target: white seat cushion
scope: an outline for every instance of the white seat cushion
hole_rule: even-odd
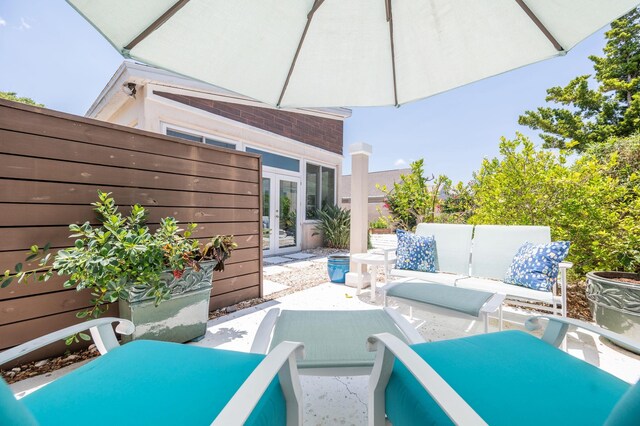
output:
[[[469,261],[472,241],[473,225],[457,224],[420,223],[416,229],[416,235],[428,236],[432,234],[436,242],[437,264],[437,270],[442,272],[465,275],[469,275]]]
[[[526,242],[537,244],[545,244],[550,242],[550,228],[546,226],[479,225],[474,228],[471,262],[471,276],[500,280],[504,279],[506,273],[518,249]]]
[[[540,291],[520,286],[505,283],[500,281],[488,279],[469,277],[457,281],[456,286],[464,288],[507,294],[507,298],[516,298],[539,301],[551,304],[554,302],[554,296],[552,292]]]
[[[455,281],[460,279],[465,278],[465,276],[456,274],[442,273],[433,273],[399,269],[392,269],[390,274],[391,276],[400,277],[414,278],[434,283],[450,285],[454,285]]]

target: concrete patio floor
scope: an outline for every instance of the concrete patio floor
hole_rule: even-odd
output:
[[[270,308],[322,310],[348,310],[379,309],[383,298],[378,295],[376,304],[369,303],[369,289],[357,297],[355,289],[339,284],[327,283],[209,321],[206,336],[199,342],[190,344],[201,346],[243,351],[249,351],[259,324]],[[325,377],[301,376],[304,395],[305,425],[325,425],[329,424],[364,425],[367,419],[366,408],[368,377]],[[570,354],[593,364],[630,383],[637,381],[640,376],[640,357],[602,340],[593,334],[582,331],[569,332],[567,347]],[[415,310],[413,324],[428,341],[459,337],[482,332],[481,324]],[[70,370],[69,367],[58,372],[25,380],[12,386],[14,392],[28,391],[54,379]],[[521,322],[530,314],[506,307],[505,318]],[[391,304],[408,318],[408,308],[400,304]],[[525,329],[512,323],[505,323],[505,328]],[[492,320],[491,329],[496,330],[498,321]]]
[[[270,308],[308,310],[346,310],[379,309],[383,298],[378,294],[376,304],[369,303],[369,289],[357,297],[355,289],[339,284],[327,283],[216,319],[209,322],[207,334],[197,345],[243,351],[249,350],[259,324]],[[330,424],[365,425],[367,419],[366,408],[368,381],[368,376],[350,377],[327,377],[301,376],[305,409],[305,425],[325,425]],[[637,381],[640,376],[640,357],[602,340],[594,334],[580,330],[570,332],[567,343],[568,353],[587,361],[630,383]],[[413,324],[428,341],[432,341],[465,336],[482,332],[482,324],[414,310]],[[505,308],[505,319],[522,322],[531,314],[521,310]],[[395,307],[408,318],[408,307],[391,303]],[[521,326],[511,323],[505,323],[505,329],[525,329]],[[491,330],[497,330],[497,320],[493,320]]]

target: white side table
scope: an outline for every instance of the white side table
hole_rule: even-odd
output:
[[[367,267],[371,267],[371,287],[370,300],[375,302],[377,272],[379,266],[383,266],[385,284],[387,283],[388,277],[391,269],[396,262],[395,248],[388,249],[379,249],[366,253],[360,253],[351,255],[351,261],[358,265],[357,269],[358,279],[357,294],[360,294],[362,288],[363,280],[362,269],[359,265],[367,265]]]

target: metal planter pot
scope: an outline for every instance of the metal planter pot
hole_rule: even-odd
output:
[[[130,336],[122,336],[125,342],[138,339],[157,340],[184,343],[204,336],[208,319],[210,293],[211,295],[213,269],[218,262],[213,260],[200,263],[201,271],[196,271],[191,268],[186,269],[181,278],[175,278],[170,271],[165,271],[161,278],[171,289],[171,299],[163,302],[156,307],[154,297],[145,297],[143,290],[134,288],[130,293],[129,300],[119,300],[120,317],[132,320],[136,328],[134,333]]]
[[[621,278],[640,279],[640,275],[632,273],[616,272],[605,272],[600,271],[587,273],[587,296],[592,314],[595,321],[601,327],[615,332],[640,342],[640,286],[615,280]]]

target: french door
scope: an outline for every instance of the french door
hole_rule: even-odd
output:
[[[263,214],[262,218],[263,230],[263,249],[265,254],[284,254],[300,250],[300,178],[272,173],[263,173]]]

